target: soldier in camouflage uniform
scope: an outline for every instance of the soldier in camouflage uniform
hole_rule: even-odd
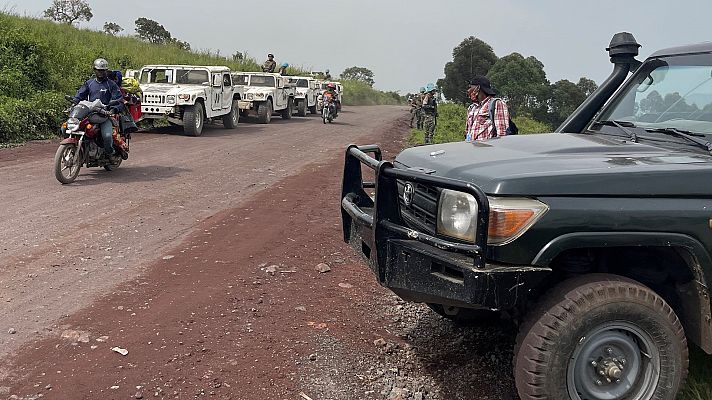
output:
[[[424,115],[423,119],[423,123],[425,131],[425,144],[432,144],[435,131],[438,113],[437,108],[436,89],[435,84],[429,83],[426,88],[426,93],[423,100],[422,111]]]
[[[274,60],[274,57],[272,53],[268,54],[268,60],[265,61],[262,67],[262,72],[267,72],[274,73],[276,68],[277,64]]]
[[[418,99],[418,106],[416,110],[416,129],[421,130],[425,129],[424,128],[424,115],[422,107],[422,103],[424,99],[426,94],[425,91],[425,87],[421,87]]]
[[[421,112],[423,97],[422,99],[422,95],[426,89],[422,88],[421,89],[419,94],[414,94],[411,99],[410,103],[411,107],[410,111],[411,113],[410,126],[412,129],[415,120],[417,129],[422,129],[422,121]]]

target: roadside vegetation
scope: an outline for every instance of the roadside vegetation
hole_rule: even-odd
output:
[[[344,88],[343,103],[346,105],[391,105],[402,104],[405,102],[402,96],[395,92],[385,92],[374,89],[365,82],[357,80],[340,80]]]

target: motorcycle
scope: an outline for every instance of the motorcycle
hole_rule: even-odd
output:
[[[323,96],[322,120],[324,124],[332,122],[336,116],[336,106],[333,97],[329,96]]]
[[[108,105],[102,104],[100,100],[91,101],[84,101],[74,104],[74,99],[70,96],[64,97],[73,104],[68,110],[68,119],[62,126],[62,134],[64,138],[60,143],[54,158],[54,170],[56,179],[63,184],[72,183],[77,177],[82,166],[91,167],[103,167],[107,172],[119,168],[123,160],[128,159],[130,133],[121,131],[116,116],[109,111],[110,107],[120,104],[120,100],[113,101]],[[100,125],[109,119],[113,122],[113,143],[117,156],[108,157],[104,150],[103,141],[100,129]]]

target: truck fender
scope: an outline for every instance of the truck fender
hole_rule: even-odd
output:
[[[675,290],[682,304],[682,315],[679,316],[689,339],[707,353],[712,355],[712,313],[709,292],[706,282],[706,276],[712,276],[712,259],[702,244],[694,237],[678,233],[660,232],[585,232],[566,234],[553,239],[543,247],[533,260],[532,265],[544,267],[550,267],[550,263],[565,250],[584,248],[639,247],[643,243],[649,247],[668,247],[675,248],[695,278],[686,284],[677,285]]]

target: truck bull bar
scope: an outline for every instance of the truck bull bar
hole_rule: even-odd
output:
[[[416,170],[396,168],[391,162],[383,161],[381,149],[376,145],[349,145],[346,151],[342,188],[342,198],[341,203],[344,240],[362,254],[382,282],[385,278],[385,267],[388,261],[388,242],[392,240],[402,240],[419,242],[443,250],[463,254],[474,260],[474,268],[480,270],[485,269],[487,246],[487,232],[489,221],[489,204],[486,194],[478,187],[470,183],[453,179],[435,176]],[[397,181],[409,182],[464,192],[473,196],[478,206],[476,238],[473,244],[451,241],[421,232],[406,226],[401,216]],[[362,176],[362,164],[375,172],[375,182],[364,182]],[[375,197],[369,196],[365,189],[375,189]]]

